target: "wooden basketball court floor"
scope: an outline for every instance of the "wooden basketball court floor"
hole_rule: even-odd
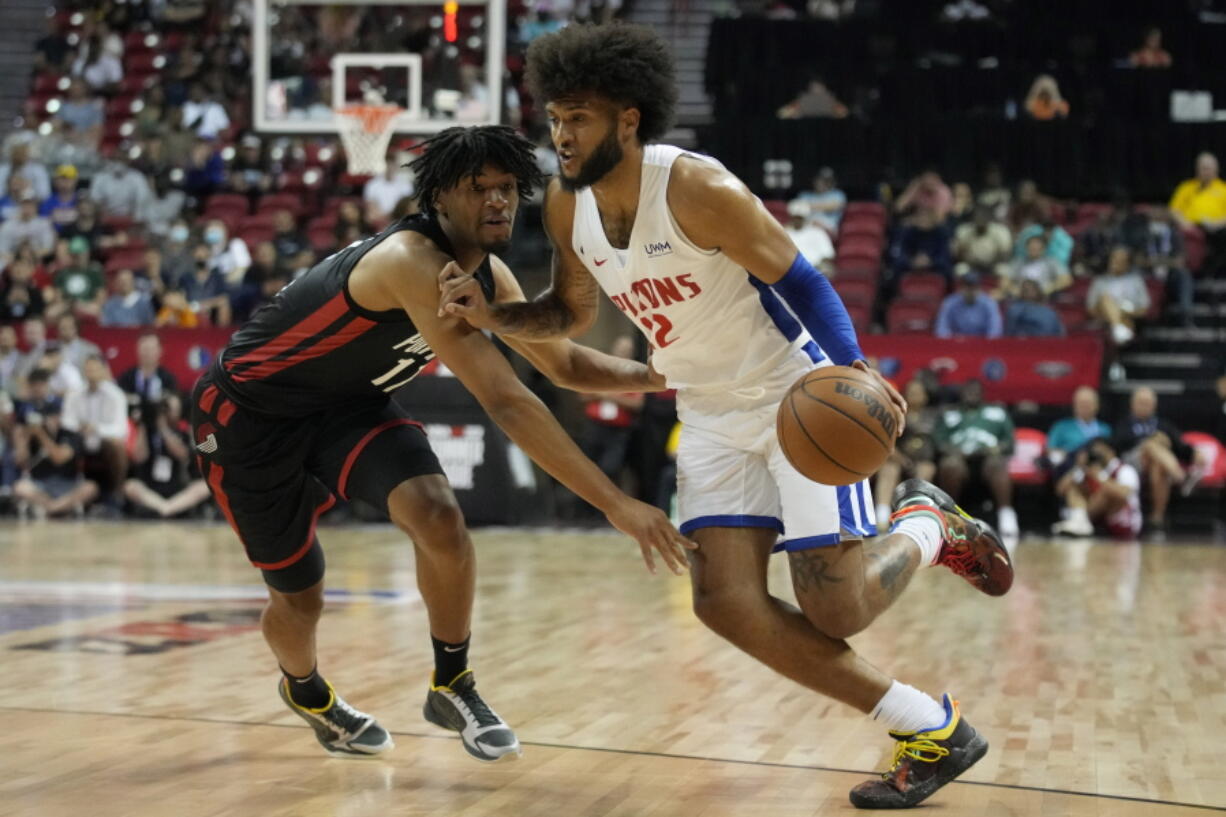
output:
[[[431,662],[423,610],[415,589],[411,548],[391,527],[324,528],[331,601],[321,627],[321,667],[349,700],[393,730],[398,747],[383,759],[352,761],[328,758],[275,694],[276,668],[258,632],[261,585],[225,527],[114,523],[5,523],[0,534],[0,814],[109,817],[456,815],[519,817],[797,817],[852,813],[846,791],[885,761],[891,744],[878,726],[771,673],[707,632],[689,611],[687,579],[646,574],[630,541],[611,535],[528,531],[478,531],[479,581],[472,658],[481,689],[526,744],[520,762],[485,766],[467,758],[455,738],[429,727],[419,715]],[[852,642],[864,655],[915,686],[953,693],[993,748],[965,778],[935,795],[921,812],[930,815],[1178,817],[1226,808],[1226,767],[1218,756],[1226,740],[1226,548],[1206,543],[1158,546],[1023,541],[1018,554],[1018,581],[1008,597],[989,600],[941,569],[922,571],[894,609]],[[772,582],[786,596],[786,564],[773,565]]]

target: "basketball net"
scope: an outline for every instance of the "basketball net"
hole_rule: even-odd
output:
[[[346,155],[348,172],[357,175],[380,175],[386,170],[386,154],[393,130],[393,122],[403,109],[395,105],[348,105],[337,109],[340,136]]]

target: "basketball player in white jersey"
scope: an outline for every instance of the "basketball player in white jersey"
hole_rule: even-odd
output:
[[[963,718],[948,694],[941,701],[890,678],[858,657],[843,640],[862,629],[891,604],[920,565],[944,564],[990,595],[1005,593],[1013,579],[1008,554],[988,526],[962,513],[949,497],[927,483],[911,479],[896,492],[893,532],[872,542],[874,505],[867,483],[839,488],[811,483],[788,464],[777,442],[774,417],[787,387],[808,370],[833,363],[868,370],[845,309],[825,278],[808,264],[761,202],[717,161],[653,142],[667,130],[677,97],[668,45],[645,27],[575,25],[533,41],[528,57],[528,76],[535,98],[546,107],[562,172],[549,188],[544,219],[554,246],[553,287],[533,302],[520,302],[513,286],[489,303],[474,280],[445,273],[441,280],[443,310],[510,338],[538,340],[581,334],[595,319],[599,288],[644,332],[652,347],[652,364],[676,390],[682,430],[677,460],[680,528],[700,546],[692,556],[693,609],[706,625],[741,649],[795,681],[881,720],[897,741],[891,770],[851,791],[852,803],[863,808],[913,807],[982,757],[988,744]],[[771,549],[786,549],[800,610],[768,594],[766,572]],[[901,427],[906,405],[893,387],[874,373]]]

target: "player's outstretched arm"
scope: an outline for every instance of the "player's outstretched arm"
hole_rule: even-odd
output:
[[[658,553],[673,572],[683,573],[687,560],[685,552],[695,546],[675,529],[661,510],[626,496],[583,453],[540,400],[521,383],[508,362],[487,337],[458,318],[438,317],[437,275],[450,259],[438,252],[415,248],[412,252],[397,243],[385,242],[385,246],[367,255],[350,282],[350,293],[366,307],[399,305],[404,308],[433,351],[483,406],[490,418],[539,466],[605,514],[611,525],[637,541],[650,571],[655,572],[653,551]]]
[[[666,388],[665,379],[648,365],[601,352],[568,339],[532,342],[525,341],[513,336],[500,336],[510,346],[559,387],[585,393],[617,393],[659,391]],[[509,268],[498,257],[490,257],[496,285],[496,304],[524,301],[523,291]],[[453,263],[448,265],[453,274],[463,272]]]
[[[580,336],[591,327],[597,315],[599,286],[568,242],[573,230],[574,196],[561,191],[556,179],[545,192],[544,225],[553,247],[551,286],[534,300],[526,301],[522,296],[515,302],[488,303],[474,279],[440,279],[439,315],[450,315],[462,318],[474,327],[496,332],[506,340],[515,339],[531,342]]]
[[[668,204],[684,234],[700,248],[718,249],[760,281],[770,286],[775,295],[783,300],[834,363],[859,368],[874,375],[899,412],[898,433],[902,433],[907,403],[892,385],[867,365],[845,306],[824,275],[809,264],[774,217],[739,179],[722,167],[683,158],[675,163],[669,183]]]

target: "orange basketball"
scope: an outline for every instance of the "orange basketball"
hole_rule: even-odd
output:
[[[846,485],[858,482],[872,475],[885,461],[893,449],[900,418],[889,398],[870,374],[851,367],[829,366],[808,372],[793,384],[779,406],[777,418],[777,432],[782,450],[793,467],[813,481],[828,485]]]

